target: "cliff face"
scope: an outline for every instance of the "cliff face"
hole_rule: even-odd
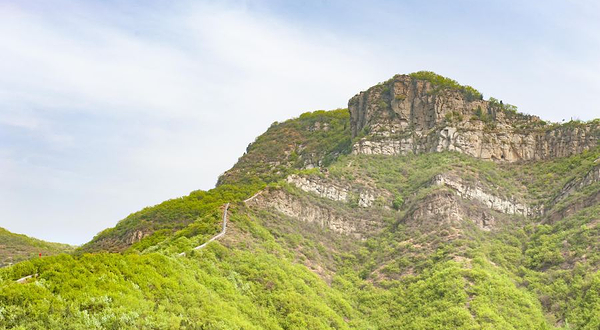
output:
[[[323,229],[327,229],[339,234],[347,235],[358,239],[362,239],[377,234],[382,229],[383,224],[381,219],[373,218],[366,215],[369,212],[365,209],[358,212],[349,212],[335,209],[329,206],[317,203],[308,199],[293,195],[282,190],[273,189],[271,190],[267,190],[253,199],[246,203],[251,207],[259,209],[273,209],[288,217],[296,219],[303,222],[314,224]],[[331,196],[322,196],[320,197],[331,199]],[[345,199],[337,201],[346,203]]]
[[[389,81],[371,88],[354,96],[348,105],[351,116],[351,129],[353,137],[364,136],[352,146],[352,153],[357,154],[370,154],[403,155],[409,153],[440,152],[446,150],[462,152],[471,156],[488,160],[513,162],[523,160],[539,160],[573,155],[597,146],[600,135],[600,125],[597,121],[586,124],[570,123],[563,125],[549,125],[537,117],[517,113],[510,107],[499,102],[482,100],[480,95],[474,94],[458,88],[447,88],[427,80],[415,78],[409,75],[397,75]]]
[[[388,199],[390,198],[389,194],[384,191],[377,191],[363,187],[359,185],[343,184],[338,180],[335,182],[329,182],[318,177],[291,175],[285,180],[289,183],[297,187],[306,192],[313,193],[317,195],[331,200],[344,202],[347,203],[356,203],[357,206],[362,207],[371,207],[375,200],[375,196],[379,196]]]

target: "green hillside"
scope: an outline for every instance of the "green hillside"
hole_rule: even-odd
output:
[[[0,228],[0,267],[4,267],[25,260],[37,257],[41,253],[45,256],[68,252],[72,251],[75,248],[67,244],[53,243],[47,242],[26,236],[26,235],[12,233],[3,228]]]
[[[313,112],[272,126],[251,145],[237,164],[219,179],[219,186],[209,191],[199,191],[135,212],[73,253],[25,261],[0,270],[0,329],[600,329],[600,147],[595,147],[572,156],[525,162],[493,162],[450,151],[400,155],[372,155],[352,153],[352,146],[361,136],[352,139],[347,109]],[[227,235],[199,250],[192,250],[220,231],[224,203],[229,203]],[[14,281],[29,274],[39,275],[23,285]]]

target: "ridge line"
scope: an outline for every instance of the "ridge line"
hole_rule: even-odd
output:
[[[222,231],[204,243],[200,245],[193,248],[192,250],[199,250],[205,247],[211,242],[225,235],[227,229],[228,213],[228,209],[230,205],[229,201],[228,203],[225,204],[225,208],[223,213],[222,222],[223,222],[222,227]],[[187,252],[183,252],[178,255],[181,256],[185,256]]]

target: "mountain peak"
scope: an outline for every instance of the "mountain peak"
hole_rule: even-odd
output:
[[[352,137],[360,140],[353,145],[353,153],[364,154],[398,154],[436,152],[447,150],[461,152],[479,158],[497,161],[505,161],[536,160],[573,155],[597,146],[600,133],[600,126],[597,121],[586,123],[573,122],[568,125],[549,124],[536,116],[518,113],[516,107],[494,99],[484,100],[482,94],[472,87],[462,85],[451,79],[426,71],[422,71],[406,75],[396,75],[388,81],[379,84],[359,93],[350,99],[348,107],[350,113]]]

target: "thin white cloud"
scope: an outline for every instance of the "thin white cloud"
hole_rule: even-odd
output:
[[[342,107],[352,95],[395,74],[430,68],[519,106],[527,112],[558,121],[567,109],[585,120],[595,116],[590,96],[600,94],[600,69],[597,61],[585,60],[598,55],[598,25],[590,18],[567,31],[590,42],[588,48],[579,50],[585,57],[570,51],[558,51],[554,40],[527,35],[523,19],[539,8],[503,0],[501,4],[503,18],[518,12],[519,19],[503,22],[502,28],[488,26],[483,17],[457,17],[436,11],[435,16],[418,16],[424,9],[410,11],[407,3],[398,9],[390,3],[380,7],[370,5],[347,21],[337,21],[326,28],[299,15],[290,21],[273,11],[248,9],[270,5],[262,2],[249,4],[184,2],[128,8],[123,3],[69,2],[0,4],[0,138],[0,226],[51,240],[81,243],[135,210],[196,190],[212,188],[218,175],[234,164],[250,142],[274,121],[284,120],[305,111]],[[537,19],[536,28],[564,24],[565,20],[549,7]],[[445,7],[431,4],[426,13]]]
[[[201,188],[208,189],[213,185],[218,175],[231,166],[249,142],[273,121],[292,117],[304,111],[343,106],[349,95],[374,76],[368,60],[359,51],[355,55],[340,46],[353,41],[336,40],[334,36],[316,37],[274,20],[257,18],[242,10],[210,5],[203,5],[156,21],[167,36],[177,34],[175,41],[157,36],[136,35],[132,31],[85,20],[85,15],[72,15],[60,22],[20,8],[5,8],[0,15],[0,87],[5,93],[0,94],[0,104],[17,104],[22,112],[0,112],[0,123],[25,126],[37,134],[15,134],[15,141],[1,146],[11,151],[3,170],[8,173],[11,189],[3,189],[0,209],[7,216],[0,219],[0,226],[44,238],[80,244],[134,210]],[[28,197],[37,200],[37,208],[28,208]],[[43,128],[35,123],[45,121]]]

